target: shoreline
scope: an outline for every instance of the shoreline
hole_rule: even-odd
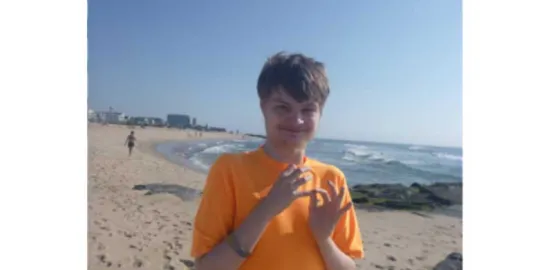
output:
[[[204,139],[198,138],[200,139],[176,140],[166,140],[153,142],[152,149],[158,156],[163,158],[177,165],[186,167],[188,169],[194,170],[203,173],[207,173],[196,168],[197,167],[184,165],[183,164],[175,161],[168,157],[164,153],[159,151],[158,149],[160,146],[164,146],[168,144],[192,144],[201,143],[207,141],[230,141],[237,140],[232,138],[224,139],[219,139],[215,138],[209,139]],[[416,184],[420,184],[415,181],[413,182],[409,182],[409,184],[405,183],[394,183],[394,184],[383,182],[379,182],[367,184],[363,183],[364,184],[355,184],[358,185],[402,185],[407,187]],[[437,184],[445,184],[458,185],[462,186],[464,181],[438,181]],[[243,140],[243,137],[238,139]],[[191,154],[197,153],[196,151]],[[252,137],[249,138],[252,139]],[[187,158],[181,158],[186,159]]]
[[[189,190],[202,190],[206,174],[196,172],[184,166],[167,160],[164,155],[156,151],[156,145],[168,141],[192,141],[185,131],[155,128],[136,129],[137,147],[132,156],[128,157],[126,148],[122,144],[130,129],[116,126],[89,125],[88,130],[88,270],[129,269],[194,269],[190,251],[194,218],[200,198]],[[452,252],[462,252],[462,219],[431,213],[419,214],[406,211],[394,211],[372,212],[358,210],[357,214],[365,248],[365,258],[357,261],[358,269],[431,269]],[[204,133],[204,138],[225,139],[234,139],[230,134]]]
[[[350,190],[353,200],[357,207],[361,208],[368,211],[418,211],[424,213],[431,213],[440,214],[462,218],[462,182],[442,183],[437,183],[430,185],[421,185],[416,182],[414,182],[409,185],[403,184],[377,183],[371,184],[359,184],[350,186]],[[171,141],[155,142],[152,149],[164,159],[177,165],[202,175],[207,176],[208,171],[199,167],[194,165],[186,156],[181,157],[171,153],[175,146],[179,145],[189,147],[203,143],[232,141],[236,139],[220,140],[222,139],[203,139],[199,138],[182,141]],[[427,193],[421,194],[419,190],[426,187],[433,188],[435,192],[425,189]],[[205,149],[201,147],[195,150],[186,155],[192,155]],[[436,184],[440,188],[442,184],[448,187],[439,189],[435,188]],[[410,198],[400,199],[405,198],[406,194],[410,194]],[[398,185],[403,185],[404,188],[398,188]],[[386,196],[378,195],[387,192]],[[450,194],[453,188],[455,194]],[[200,194],[203,190],[197,190]],[[414,202],[411,198],[415,198]]]
[[[171,146],[174,146],[176,144],[191,144],[189,145],[204,143],[204,142],[223,141],[231,141],[236,139],[228,139],[224,140],[218,139],[205,139],[197,138],[199,139],[194,139],[182,141],[171,141],[155,142],[153,146],[153,151],[155,151],[168,161],[173,163],[177,165],[185,167],[187,169],[195,171],[195,172],[205,174],[207,177],[207,172],[196,166],[194,166],[188,158],[174,155],[167,152],[172,151]],[[171,148],[170,149],[159,150],[163,147]],[[189,154],[194,154],[200,151],[194,151]]]

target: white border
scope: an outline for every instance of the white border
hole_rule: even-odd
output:
[[[463,10],[463,97],[464,195],[464,269],[551,269],[548,259],[551,254],[552,219],[551,184],[553,180],[552,168],[553,112],[551,105],[553,88],[552,17],[551,1],[493,1],[471,0],[464,1]]]
[[[553,145],[551,100],[553,69],[551,30],[553,12],[548,1],[503,1],[465,0],[463,5],[464,21],[464,177],[465,181],[464,258],[465,269],[548,269],[552,237],[551,207],[552,157]],[[1,269],[18,269],[24,265],[49,269],[86,269],[86,119],[86,1],[3,1],[0,5],[0,32],[2,36],[0,56],[0,109],[3,116],[0,134],[2,165],[0,208],[2,220],[0,224]]]
[[[82,0],[50,1],[1,1],[0,6],[0,111],[1,172],[0,183],[2,190],[0,197],[0,269],[87,269],[87,183],[86,179],[87,161],[87,135],[86,131],[87,89],[86,73],[87,67],[87,2]]]

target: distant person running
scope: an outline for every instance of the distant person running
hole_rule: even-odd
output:
[[[131,156],[133,147],[135,146],[136,137],[134,135],[134,131],[131,131],[129,135],[127,137],[124,145],[126,145],[128,147],[129,151],[129,156]]]

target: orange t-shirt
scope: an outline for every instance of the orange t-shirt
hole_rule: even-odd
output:
[[[222,154],[212,166],[207,178],[200,205],[195,218],[191,256],[198,259],[224,240],[226,236],[238,227],[260,200],[267,195],[273,183],[287,166],[270,158],[260,147],[257,151],[235,154]],[[273,218],[260,238],[251,255],[243,263],[239,269],[281,269],[294,270],[325,269],[324,262],[308,223],[309,209],[309,198],[305,197],[296,200],[285,210]],[[336,245],[346,254],[353,258],[362,258],[364,254],[361,236],[354,208],[352,208],[342,216],[336,226],[332,237]],[[328,180],[334,181],[336,188],[347,187],[343,205],[351,200],[344,174],[337,168],[306,157],[304,164],[312,168],[312,179],[299,190],[308,190],[318,187],[329,190]]]

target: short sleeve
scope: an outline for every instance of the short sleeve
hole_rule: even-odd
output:
[[[200,204],[195,217],[191,253],[192,258],[199,258],[210,251],[223,240],[229,234],[233,227],[234,208],[235,202],[233,186],[229,168],[231,168],[232,156],[225,154],[217,159],[211,167],[206,180]]]
[[[354,207],[351,207],[339,220],[335,228],[333,235],[333,239],[335,243],[340,249],[344,253],[352,258],[357,259],[363,258],[364,254],[362,238],[356,214]],[[345,195],[341,205],[343,206],[352,201],[345,176],[342,175],[338,182],[340,188],[345,186]]]

